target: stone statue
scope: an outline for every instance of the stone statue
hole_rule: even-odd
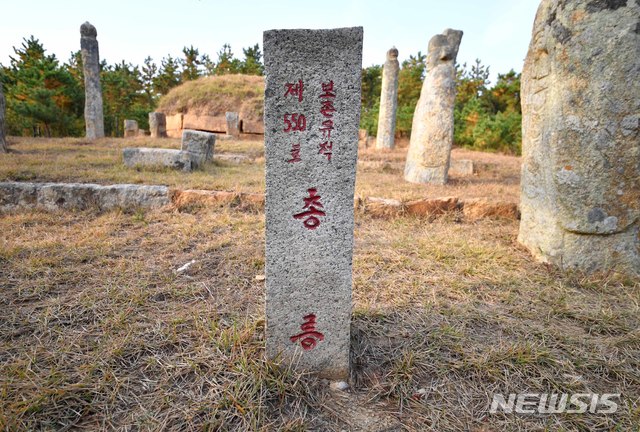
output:
[[[415,183],[422,183],[445,184],[447,179],[454,128],[454,106],[456,93],[455,82],[455,63],[463,32],[458,30],[447,29],[441,34],[436,35],[429,41],[427,60],[427,73],[416,108],[414,115],[410,142],[405,169],[405,180]]]

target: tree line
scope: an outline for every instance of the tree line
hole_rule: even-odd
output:
[[[20,47],[15,47],[8,66],[0,65],[0,79],[4,86],[7,103],[8,135],[59,136],[82,136],[84,132],[84,78],[80,51],[72,53],[68,61],[62,63],[52,54],[48,54],[40,41],[32,36],[24,39]],[[225,44],[217,53],[215,60],[192,46],[182,48],[182,57],[165,56],[158,64],[149,56],[140,67],[123,61],[111,65],[102,59],[100,66],[105,120],[105,133],[109,136],[123,136],[123,119],[136,119],[143,130],[148,128],[148,114],[156,108],[159,98],[181,83],[205,76],[232,74],[263,75],[264,68],[259,44],[243,49],[243,59],[236,58],[229,44]],[[472,65],[457,65],[454,142],[458,145],[474,149],[519,154],[521,146],[520,75],[512,70],[505,74],[499,74],[495,84],[489,83],[489,68],[478,60]],[[410,136],[414,111],[426,72],[426,55],[419,52],[402,63],[398,81],[398,104],[396,133],[400,136]],[[362,69],[362,105],[361,126],[372,135],[376,134],[381,90],[382,65],[375,65]]]
[[[7,103],[7,131],[9,135],[56,136],[82,136],[84,132],[84,78],[81,51],[71,53],[69,61],[62,63],[52,54],[48,54],[40,41],[32,36],[24,39],[20,47],[15,47],[8,66],[0,65],[0,80],[4,86]],[[182,83],[204,76],[240,73],[254,75],[263,75],[262,55],[259,44],[243,49],[244,59],[236,58],[229,44],[224,44],[215,61],[192,46],[183,48],[181,59],[167,55],[157,65],[150,56],[146,58],[141,67],[124,61],[110,65],[103,59],[100,64],[105,130],[106,136],[123,136],[123,119],[136,119],[142,129],[148,129],[148,113],[154,111],[160,97]]]
[[[473,65],[456,65],[456,83],[457,91],[454,112],[454,144],[473,149],[487,151],[497,151],[513,154],[521,154],[521,133],[520,74],[512,70],[505,74],[498,74],[496,83],[490,86],[489,67],[482,64],[478,58]],[[426,56],[419,51],[416,56],[412,55],[402,63],[398,76],[398,100],[396,120],[396,136],[410,136],[415,107],[419,98],[426,73]],[[361,126],[373,136],[377,131],[383,65],[375,65],[364,69],[362,75],[362,103]]]

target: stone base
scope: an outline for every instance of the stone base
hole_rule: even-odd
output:
[[[0,210],[6,211],[19,209],[38,208],[47,210],[66,209],[84,210],[90,208],[97,208],[101,210],[107,210],[115,208],[158,208],[169,204],[169,189],[164,186],[153,186],[124,184],[104,186],[95,184],[65,183],[36,183],[6,182],[0,184]]]
[[[190,153],[184,151],[171,149],[141,148],[125,148],[123,151],[123,157],[124,163],[127,167],[144,166],[163,166],[175,169],[179,169],[185,171],[192,171],[192,157]]]
[[[474,174],[474,164],[472,160],[466,159],[462,159],[458,160],[451,160],[449,169],[448,174],[459,176],[470,176]]]
[[[640,228],[637,224],[630,227],[623,232],[605,235],[587,234],[576,233],[563,230],[559,228],[555,230],[556,234],[552,240],[543,235],[532,235],[533,231],[526,231],[527,222],[523,221],[518,238],[519,243],[526,247],[537,261],[553,264],[563,270],[578,270],[587,272],[602,271],[613,269],[629,274],[640,275]]]
[[[447,166],[429,167],[423,167],[416,164],[411,164],[407,160],[404,177],[406,181],[413,183],[445,185],[448,177],[447,174]]]

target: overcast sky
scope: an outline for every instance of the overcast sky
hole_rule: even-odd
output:
[[[492,78],[511,69],[521,71],[528,45],[538,0],[443,1],[427,0],[406,1],[328,0],[318,1],[236,0],[170,0],[67,0],[36,0],[2,1],[2,24],[0,28],[0,63],[7,65],[14,46],[19,46],[23,38],[33,35],[41,41],[49,53],[54,53],[63,61],[67,61],[71,52],[79,49],[79,26],[87,20],[97,27],[101,58],[113,63],[123,60],[139,65],[149,55],[158,63],[165,55],[181,56],[182,47],[192,45],[214,59],[224,43],[230,43],[235,56],[242,59],[242,48],[262,42],[262,31],[280,28],[329,28],[355,26],[364,26],[363,66],[384,63],[386,50],[395,45],[398,49],[400,62],[419,51],[426,52],[429,38],[448,27],[465,31],[458,56],[458,63],[470,63],[479,58],[491,68]]]

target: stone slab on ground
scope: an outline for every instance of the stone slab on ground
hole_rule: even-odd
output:
[[[420,217],[433,217],[443,215],[443,214],[455,212],[458,208],[458,198],[454,197],[445,197],[441,198],[430,198],[411,201],[405,204],[406,213],[412,215]]]
[[[127,148],[123,149],[123,159],[124,163],[127,167],[146,166],[162,166],[185,171],[192,171],[192,160],[193,156],[188,152],[175,149],[145,148],[133,148]]]
[[[461,202],[463,214],[466,220],[471,221],[487,218],[519,219],[519,209],[517,203],[503,202],[499,202],[489,201],[485,199],[468,199]]]
[[[384,218],[384,219],[397,217],[403,214],[405,209],[403,203],[399,200],[375,197],[367,197],[360,203],[365,213],[377,218]]]
[[[92,208],[97,208],[101,210],[108,210],[116,208],[130,209],[135,208],[157,208],[170,204],[169,189],[165,186],[157,186],[122,184],[104,186],[95,184],[71,183],[42,183],[20,182],[0,182],[0,210],[5,211],[9,210],[39,208],[48,210],[65,209],[82,210]]]
[[[182,134],[182,151],[186,152],[191,156],[192,168],[196,168],[200,167],[213,159],[216,138],[216,134],[212,133],[185,129]]]
[[[461,159],[457,160],[451,159],[448,173],[457,176],[470,176],[474,174],[475,167],[473,161],[468,159]]]
[[[362,49],[362,28],[344,28],[332,30],[273,30],[264,32],[265,86],[266,232],[266,354],[330,379],[347,380],[349,375],[354,210],[353,206],[360,108]]]

